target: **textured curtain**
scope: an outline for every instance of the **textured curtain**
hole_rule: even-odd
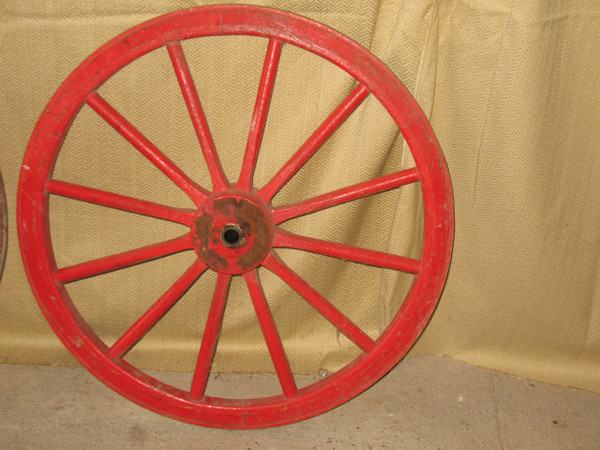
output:
[[[460,360],[543,381],[600,391],[600,125],[600,3],[593,1],[326,1],[253,2],[303,15],[337,29],[377,55],[411,91],[431,121],[446,158],[453,184],[456,226],[454,252],[447,284],[437,309],[412,353],[446,354]],[[0,363],[71,364],[75,362],[51,331],[32,296],[20,259],[17,234],[16,203],[19,168],[32,130],[46,103],[67,75],[95,49],[133,25],[173,10],[206,4],[194,1],[31,1],[0,4],[0,162],[9,204],[9,249],[0,289]],[[184,47],[224,168],[231,179],[239,172],[266,45],[265,39],[230,37],[185,41]],[[341,70],[306,52],[285,46],[254,183],[264,185],[352,88],[352,79]],[[316,195],[413,165],[403,140],[381,106],[369,98],[274,199],[281,204]],[[208,186],[208,173],[197,153],[197,143],[165,49],[158,49],[126,67],[102,87],[100,93],[175,162]],[[155,201],[190,207],[189,200],[87,106],[72,125],[55,170],[55,178]],[[418,187],[411,186],[291,221],[288,228],[300,234],[415,256],[419,255],[422,215]],[[165,240],[180,232],[176,225],[53,196],[49,205],[52,239],[59,267]],[[71,284],[67,287],[82,315],[103,340],[113,343],[194,260],[188,252]],[[411,282],[410,276],[290,251],[281,253],[291,267],[374,337],[390,321]],[[294,371],[304,374],[335,370],[358,353],[352,344],[267,270],[261,278]],[[205,275],[126,357],[145,369],[192,370],[216,276]],[[273,371],[244,283],[237,279],[232,286],[215,361],[216,370]]]

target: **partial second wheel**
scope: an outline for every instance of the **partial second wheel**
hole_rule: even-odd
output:
[[[8,224],[7,203],[6,198],[5,189],[2,177],[0,172],[0,280],[1,280],[6,258],[8,239]]]
[[[159,17],[127,31],[96,51],[67,78],[45,109],[32,136],[23,163],[19,187],[18,228],[24,262],[30,283],[45,316],[66,347],[99,379],[134,402],[165,415],[188,422],[212,427],[253,428],[281,425],[315,416],[343,403],[375,383],[404,356],[428,322],[444,284],[451,255],[453,220],[451,185],[444,159],[427,119],[402,84],[378,59],[344,36],[316,22],[289,13],[248,6],[213,6],[186,10]],[[182,41],[233,35],[266,40],[267,45],[245,152],[240,151],[241,169],[235,180],[224,171],[182,45]],[[368,97],[377,100],[388,113],[409,146],[415,166],[355,183],[306,199],[279,205],[273,197],[291,180]],[[265,183],[255,186],[254,175],[281,58],[287,47],[309,52],[338,66],[354,78],[354,87],[295,152]],[[153,51],[163,51],[177,81],[210,176],[211,185],[200,185],[195,177],[183,170],[98,92],[99,88],[127,65]],[[85,104],[188,196],[195,207],[158,203],[54,177],[54,170],[70,127]],[[296,234],[286,227],[287,221],[409,185],[420,185],[424,215],[419,258]],[[182,227],[179,237],[75,264],[57,265],[49,216],[54,196],[67,198],[172,222]],[[286,262],[284,249],[292,249],[414,276],[409,291],[378,337],[350,318],[341,306],[333,304]],[[182,252],[191,254],[193,262],[181,268],[179,277],[114,342],[106,343],[82,315],[69,293],[69,284]],[[257,398],[210,395],[207,388],[232,280],[237,277],[245,283],[278,380],[278,394]],[[158,323],[198,280],[213,271],[216,278],[191,383],[187,388],[175,387],[127,362],[126,354]],[[285,348],[287,343],[271,309],[277,300],[266,297],[259,272],[265,270],[285,283],[356,348],[358,356],[323,379],[299,387]],[[373,296],[365,282],[364,302],[373,302]],[[367,223],[373,232],[386,237],[389,232]]]

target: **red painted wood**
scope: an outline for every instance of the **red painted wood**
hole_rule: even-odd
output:
[[[300,216],[308,214],[357,199],[362,198],[385,191],[418,181],[421,178],[417,169],[409,169],[403,171],[381,177],[341,189],[307,200],[294,204],[277,207],[272,210],[273,217],[275,224],[279,224],[287,220]]]
[[[190,227],[195,215],[195,211],[179,208],[175,208],[122,195],[74,184],[51,179],[47,181],[46,188],[48,192],[54,194],[99,205],[105,206],[121,210],[167,220],[185,225]]]
[[[167,48],[192,122],[201,147],[204,153],[205,158],[212,180],[214,192],[227,190],[229,183],[220,163],[208,124],[205,117],[189,67],[181,46],[178,41],[167,45]]]
[[[198,185],[184,173],[165,155],[129,122],[102,98],[99,94],[94,92],[88,96],[87,103],[105,120],[140,152],[177,185],[197,204],[201,203],[209,193],[208,191]]]
[[[138,264],[183,251],[188,250],[192,248],[192,241],[190,235],[186,234],[178,238],[113,255],[70,266],[56,270],[54,275],[57,281],[61,283],[67,283],[125,268]]]
[[[363,85],[358,85],[318,128],[305,143],[267,184],[258,191],[257,196],[266,203],[270,202],[272,198],[310,158],[343,123],[355,110],[369,94],[368,88]]]
[[[246,150],[242,166],[240,177],[236,186],[237,189],[249,190],[252,186],[252,179],[263,135],[273,91],[278,66],[282,48],[282,42],[276,39],[270,39],[260,82]]]
[[[204,333],[202,340],[190,393],[191,398],[197,400],[202,399],[205,391],[212,362],[217,344],[218,335],[221,327],[226,301],[232,275],[220,273],[218,278]]]
[[[384,268],[415,274],[419,273],[421,264],[419,260],[382,252],[374,251],[362,248],[296,235],[284,230],[278,230],[275,235],[273,247],[284,247],[297,249],[374,266]]]
[[[194,8],[172,13],[142,24],[113,39],[83,62],[63,83],[44,110],[33,133],[22,165],[18,196],[18,230],[25,270],[44,315],[65,346],[98,378],[119,393],[149,409],[180,420],[213,427],[252,428],[281,425],[308,418],[335,407],[359,394],[379,379],[404,356],[428,322],[443,288],[450,260],[454,222],[450,179],[439,145],[424,114],[398,79],[374,56],[339,33],[313,21],[284,12],[257,7],[236,5]],[[238,189],[230,189],[219,163],[186,62],[178,42],[192,38],[231,35],[255,36],[269,41]],[[280,50],[290,44],[323,58],[349,73],[359,85],[257,195],[252,186],[252,176],[273,90]],[[167,47],[210,171],[214,192],[209,192],[181,170],[95,92],[99,87],[127,64],[160,47]],[[368,95],[379,101],[393,119],[411,151],[416,168],[369,180],[310,199],[275,208],[269,203],[273,196],[307,161]],[[86,102],[191,198],[198,208],[192,214],[174,205],[161,205],[52,179],[53,169],[70,126]],[[424,240],[419,261],[292,235],[275,228],[276,223],[415,182],[420,181],[424,212]],[[390,263],[394,269],[419,272],[398,313],[380,336],[373,340],[274,255],[273,245],[283,245],[375,265]],[[181,223],[188,230],[182,237],[58,270],[50,237],[49,198],[53,194]],[[63,283],[116,270],[179,251],[196,251],[197,260],[110,349],[79,313]],[[296,391],[285,365],[284,347],[255,274],[258,264],[270,269],[296,290],[364,351],[361,355],[340,370],[319,381]],[[217,398],[206,394],[206,381],[216,346],[231,277],[245,276],[284,394],[257,399]],[[198,363],[190,392],[168,385],[139,370],[121,357],[169,308],[202,273],[205,265],[219,275],[199,354]],[[236,234],[240,224],[222,224],[213,217],[235,221],[242,219],[242,212],[232,213],[218,206],[218,196],[231,208],[239,198],[265,237],[259,245],[252,242],[253,230],[225,244],[222,235],[228,225]],[[231,259],[227,269],[206,260],[194,240],[202,225],[213,229],[217,250]],[[248,265],[239,265],[245,251],[262,250]],[[212,207],[216,212],[211,219],[203,219]]]
[[[254,307],[278,377],[285,397],[289,398],[297,395],[297,389],[290,366],[288,361],[272,315],[260,283],[256,269],[244,274],[245,279],[253,302]]]
[[[337,309],[316,291],[304,280],[287,266],[283,262],[274,252],[272,252],[262,265],[277,275],[297,292],[312,306],[337,328],[341,332],[365,352],[369,353],[373,351],[375,347],[374,341],[367,335],[355,324]]]
[[[134,346],[137,341],[153,326],[157,323],[201,275],[208,268],[201,260],[196,260],[192,266],[154,303],[155,304],[131,326],[115,343],[109,350],[108,355],[111,358],[117,358],[121,357]]]

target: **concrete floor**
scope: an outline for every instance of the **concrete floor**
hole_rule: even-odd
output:
[[[178,422],[148,411],[119,396],[81,368],[0,365],[0,449],[41,448],[143,448],[147,449],[186,448],[218,448],[269,449],[295,448],[318,449],[373,448],[525,448],[529,449],[572,448],[591,449],[600,447],[600,395],[521,379],[493,371],[464,364],[446,357],[423,356],[407,358],[371,389],[335,410],[303,422],[272,429],[240,431],[209,429]],[[218,378],[224,387],[247,383],[277,383],[270,375],[223,375]]]

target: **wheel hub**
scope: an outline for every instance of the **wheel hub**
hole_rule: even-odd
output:
[[[271,249],[273,233],[273,222],[265,206],[255,197],[243,192],[235,191],[228,191],[208,198],[199,209],[194,220],[191,230],[195,250],[197,254],[209,267],[218,272],[232,274],[240,274],[248,271],[258,266],[264,259]]]

